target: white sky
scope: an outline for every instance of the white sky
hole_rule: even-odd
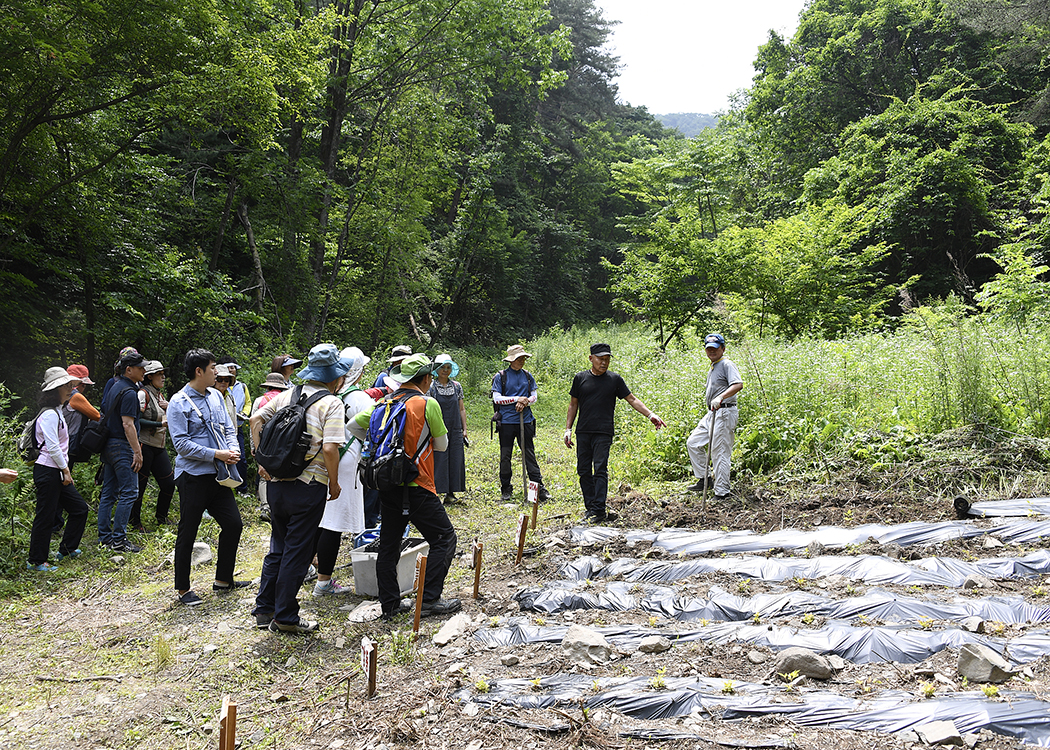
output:
[[[768,39],[768,31],[773,28],[786,37],[793,36],[804,0],[594,0],[607,20],[620,22],[613,30],[609,46],[620,57],[621,73],[617,81],[622,102],[645,107],[653,114],[688,112],[713,114],[727,109],[730,93],[751,86],[754,70],[752,66],[758,47]]]

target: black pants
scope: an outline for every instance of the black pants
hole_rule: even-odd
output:
[[[499,475],[502,493],[512,492],[512,468],[511,463],[514,442],[517,440],[523,456],[528,477],[539,485],[543,485],[541,473],[536,458],[534,444],[534,438],[537,424],[533,421],[524,425],[524,444],[521,440],[521,424],[516,422],[509,423],[505,422],[499,427],[500,450],[500,458]]]
[[[264,558],[259,590],[253,615],[272,614],[278,622],[291,625],[299,623],[299,607],[297,598],[315,551],[318,527],[323,516],[328,494],[328,486],[315,480],[308,483],[292,480],[267,482],[267,497],[271,512],[271,530],[270,551]]]
[[[139,492],[137,501],[133,507],[129,521],[129,525],[133,527],[141,525],[141,511],[145,492],[151,473],[157,482],[159,488],[155,508],[155,518],[158,525],[167,520],[172,499],[176,488],[173,471],[169,455],[164,448],[141,444],[143,463],[138,473],[139,481]]]
[[[376,564],[376,574],[381,605],[383,613],[393,613],[400,603],[400,590],[396,569],[400,557],[402,536],[407,525],[410,521],[430,545],[422,597],[425,602],[433,601],[441,597],[446,576],[456,550],[457,535],[445,510],[437,495],[421,487],[409,486],[408,491],[409,515],[403,515],[404,488],[380,492],[382,512],[379,549]]]
[[[217,483],[215,474],[195,475],[183,473],[175,481],[179,491],[180,517],[174,551],[174,566],[175,588],[180,591],[190,589],[190,565],[192,552],[204,511],[208,512],[220,527],[217,549],[215,580],[232,583],[236,560],[237,550],[243,527],[243,523],[232,490]]]
[[[605,518],[608,483],[608,462],[612,435],[602,433],[576,432],[577,466],[581,490],[587,515],[596,517],[600,520]]]
[[[321,528],[317,528],[315,546],[317,561],[317,571],[319,575],[332,576],[341,544],[342,532]]]
[[[88,515],[88,506],[79,493],[74,484],[62,485],[62,473],[59,469],[37,463],[33,467],[33,476],[36,493],[36,511],[32,528],[27,562],[36,565],[47,562],[50,549],[50,541],[56,515],[60,508],[66,512],[68,519],[58,551],[64,555],[76,550],[82,538]]]

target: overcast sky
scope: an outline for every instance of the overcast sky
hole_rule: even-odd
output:
[[[618,82],[621,101],[637,106],[646,106],[652,114],[691,112],[714,114],[727,108],[729,95],[736,90],[750,86],[754,72],[752,65],[758,47],[768,39],[768,30],[775,29],[788,37],[793,34],[805,0],[733,0],[729,2],[708,0],[594,0],[607,20],[621,21],[614,28],[610,46],[619,57],[622,68]]]

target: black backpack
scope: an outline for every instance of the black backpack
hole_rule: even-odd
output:
[[[317,456],[320,450],[307,460],[306,456],[311,443],[311,437],[307,430],[307,409],[331,393],[325,388],[308,397],[302,395],[302,386],[295,386],[289,405],[278,410],[272,419],[264,425],[254,457],[257,464],[265,469],[275,479],[290,479],[298,477]]]
[[[113,386],[101,406],[99,421],[84,420],[78,432],[75,447],[71,439],[70,460],[77,463],[88,461],[92,455],[102,453],[111,434],[106,416],[107,408],[118,402],[125,392],[133,388],[122,383],[123,387]]]

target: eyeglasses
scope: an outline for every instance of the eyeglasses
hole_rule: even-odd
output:
[[[219,377],[215,379],[217,383],[232,383],[233,379],[229,377]]]

